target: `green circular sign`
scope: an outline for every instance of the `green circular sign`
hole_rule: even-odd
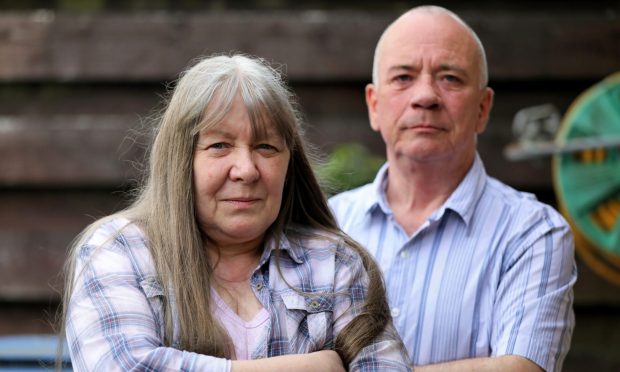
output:
[[[564,116],[560,130],[556,138],[556,143],[560,146],[576,141],[588,140],[593,145],[580,151],[564,153],[553,156],[553,172],[554,184],[561,208],[573,227],[576,237],[578,252],[583,253],[587,256],[586,262],[605,277],[620,284],[620,146],[616,140],[620,138],[620,73],[616,73],[590,88],[577,98]]]

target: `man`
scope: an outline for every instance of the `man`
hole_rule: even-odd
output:
[[[366,87],[366,97],[371,127],[381,135],[386,145],[388,163],[378,172],[374,183],[335,196],[329,201],[341,227],[370,251],[383,269],[394,322],[408,350],[416,370],[499,371],[559,371],[569,347],[574,323],[572,307],[572,287],[576,279],[573,238],[566,222],[554,209],[539,202],[531,195],[518,192],[487,175],[476,150],[476,136],[485,130],[493,99],[493,91],[487,87],[487,68],[483,47],[475,33],[457,16],[443,8],[426,6],[408,11],[388,27],[380,39],[375,52],[372,83]]]

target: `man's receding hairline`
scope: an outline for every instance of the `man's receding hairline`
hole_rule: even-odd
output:
[[[372,70],[372,82],[376,87],[379,83],[378,76],[378,66],[380,51],[381,50],[386,37],[395,26],[401,22],[404,18],[419,14],[436,15],[443,15],[447,16],[465,28],[476,45],[479,58],[479,63],[482,67],[480,72],[481,84],[483,88],[488,85],[488,67],[484,47],[481,41],[473,29],[461,18],[455,13],[443,7],[431,5],[424,5],[422,6],[414,7],[401,15],[386,28],[380,37],[375,49]]]

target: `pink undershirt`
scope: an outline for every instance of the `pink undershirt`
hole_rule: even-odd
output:
[[[269,314],[266,309],[262,308],[252,320],[246,322],[237,315],[222,299],[219,295],[216,290],[212,289],[211,292],[216,305],[214,308],[216,318],[218,318],[228,333],[234,345],[235,349],[236,360],[250,360],[252,352],[258,345],[259,341],[263,338],[268,324]]]

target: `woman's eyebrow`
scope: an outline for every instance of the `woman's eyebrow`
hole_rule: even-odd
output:
[[[227,138],[233,138],[232,134],[227,131],[220,129],[216,128],[212,128],[210,129],[202,130],[199,132],[199,136],[215,136]]]

